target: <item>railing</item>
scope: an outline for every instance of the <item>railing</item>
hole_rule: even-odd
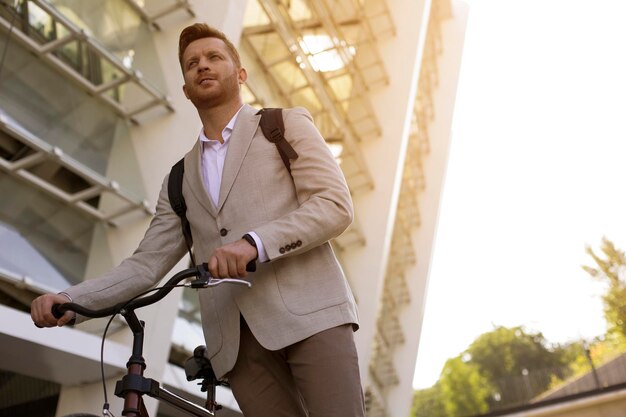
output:
[[[4,142],[9,141],[16,152],[0,152],[0,168],[11,175],[24,181],[54,197],[98,220],[114,225],[113,220],[132,211],[138,210],[147,215],[153,215],[148,202],[137,197],[120,187],[118,183],[99,174],[64,153],[62,149],[51,145],[34,135],[0,110],[0,134],[5,133]],[[43,163],[50,163],[54,165],[56,171],[62,170],[66,173],[65,178],[73,178],[70,188],[52,180],[52,176],[41,176],[34,172],[34,168]],[[104,193],[116,197],[112,210],[107,211],[103,210],[98,206]]]
[[[144,79],[142,73],[124,65],[122,60],[109,51],[83,29],[74,24],[46,0],[21,0],[13,7],[3,4],[0,8],[0,27],[10,34],[11,38],[16,40],[40,58],[68,77],[88,93],[98,97],[112,107],[119,115],[138,124],[136,116],[159,106],[170,112],[174,111],[169,97],[158,90]]]

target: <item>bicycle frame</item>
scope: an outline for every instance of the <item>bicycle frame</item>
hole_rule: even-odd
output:
[[[214,279],[208,273],[207,263],[181,271],[175,275],[161,288],[152,295],[134,299],[109,308],[98,310],[91,310],[74,303],[69,303],[53,306],[53,314],[59,318],[68,310],[92,318],[110,316],[119,313],[124,317],[133,335],[132,353],[127,364],[127,374],[116,383],[115,395],[124,399],[124,407],[121,415],[128,417],[148,417],[142,398],[144,394],[169,404],[178,409],[197,417],[211,417],[219,407],[215,402],[215,389],[218,382],[214,377],[204,381],[202,386],[207,388],[207,399],[205,409],[162,387],[158,381],[143,376],[146,365],[143,355],[143,346],[145,322],[138,319],[135,309],[152,304],[162,299],[181,281],[192,276],[197,276],[196,280],[186,285],[192,288],[203,288],[216,286],[222,283],[236,283],[251,286],[247,281],[235,279]]]

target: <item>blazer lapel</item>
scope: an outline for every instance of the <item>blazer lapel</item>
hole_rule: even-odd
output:
[[[185,173],[184,177],[188,184],[191,191],[199,202],[213,217],[217,216],[216,208],[211,200],[203,180],[203,177],[201,169],[201,160],[202,150],[201,143],[198,139],[192,149],[185,157]]]
[[[224,165],[217,211],[219,213],[231,189],[245,157],[258,126],[260,115],[256,115],[257,111],[252,107],[246,104],[238,116],[232,133]]]

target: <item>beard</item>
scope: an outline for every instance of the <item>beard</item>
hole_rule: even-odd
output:
[[[213,81],[218,85],[214,85],[207,89],[203,89],[202,86],[195,85],[191,88],[187,90],[189,100],[193,103],[196,108],[212,108],[228,102],[239,95],[239,81],[237,72],[233,71],[234,72],[224,78]]]

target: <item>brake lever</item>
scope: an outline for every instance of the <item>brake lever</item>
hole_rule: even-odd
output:
[[[216,278],[212,277],[208,271],[208,266],[207,262],[197,266],[198,272],[198,278],[190,283],[185,284],[185,286],[197,289],[203,288],[214,287],[223,283],[228,283],[244,285],[248,286],[249,288],[253,285],[248,281],[232,278]]]
[[[244,285],[250,288],[252,286],[251,282],[239,279],[229,278],[211,278],[207,284],[206,287],[213,287],[219,285],[223,283],[228,283]]]
[[[231,278],[211,278],[207,280],[202,280],[198,279],[188,283],[184,284],[185,287],[191,287],[189,288],[199,289],[211,287],[215,287],[219,285],[224,283],[237,284],[244,285],[250,288],[253,285],[249,282],[244,280]]]

